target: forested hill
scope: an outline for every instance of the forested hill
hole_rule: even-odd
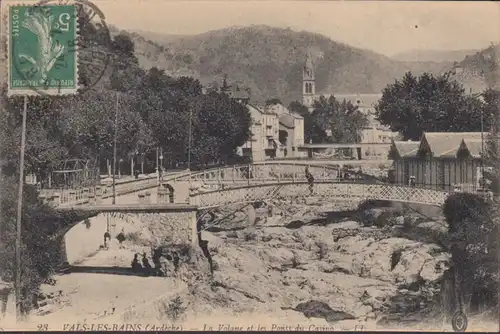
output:
[[[458,81],[462,83],[467,90],[472,89],[473,92],[480,92],[487,88],[491,88],[500,89],[500,71],[499,67],[500,61],[500,45],[496,44],[484,49],[474,54],[466,56],[464,60],[458,63],[463,72],[455,76]]]
[[[299,32],[291,30],[266,26],[250,26],[221,29],[191,36],[164,35],[156,33],[140,32],[129,33],[135,44],[137,56],[142,66],[148,68],[154,66],[164,69],[171,75],[189,75],[199,79],[205,85],[217,80],[221,81],[224,74],[228,75],[230,82],[241,82],[252,90],[252,99],[259,102],[271,97],[279,97],[286,103],[301,97],[301,72],[308,46],[315,58],[317,93],[343,92],[376,93],[381,91],[386,85],[403,76],[405,72],[411,70],[417,75],[425,71],[438,74],[452,67],[451,63],[435,62],[405,62],[394,60],[374,52],[352,47],[348,45],[336,42],[322,35],[303,31]],[[118,29],[113,28],[114,33],[119,33]]]

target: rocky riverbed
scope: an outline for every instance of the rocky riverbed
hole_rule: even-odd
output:
[[[446,234],[446,225],[441,220],[433,221],[420,217],[416,213],[400,212],[392,208],[364,209],[362,214],[355,212],[337,213],[343,208],[341,203],[323,202],[320,198],[292,202],[277,201],[257,209],[245,208],[231,215],[231,207],[215,213],[215,217],[224,220],[213,226],[207,223],[201,235],[206,240],[213,263],[213,274],[200,249],[194,249],[193,261],[182,270],[167,277],[129,277],[140,294],[141,281],[147,284],[148,296],[126,306],[126,294],[121,294],[117,286],[113,288],[113,302],[120,300],[119,306],[113,306],[113,314],[99,317],[98,322],[123,323],[174,323],[185,329],[207,329],[222,330],[234,327],[268,330],[289,329],[342,330],[369,330],[398,328],[451,330],[451,323],[442,319],[441,279],[450,262],[449,254],[444,251],[442,236]],[[95,257],[114,267],[128,267],[134,253],[150,252],[147,233],[140,229],[133,231],[133,224],[128,221],[129,237],[122,247],[113,244],[109,251],[100,251]],[[471,318],[469,328],[487,330],[496,329],[494,322],[488,327]],[[94,299],[93,304],[98,309],[99,302]]]
[[[254,315],[255,325],[278,326],[307,324],[332,329],[347,330],[399,324],[416,326],[431,315],[438,316],[440,305],[439,294],[440,280],[449,263],[449,256],[440,246],[422,238],[411,238],[412,232],[403,227],[405,218],[393,215],[383,227],[367,226],[364,216],[351,212],[342,215],[335,211],[353,208],[339,203],[325,202],[318,198],[290,202],[278,201],[255,209],[246,207],[235,213],[233,208],[226,208],[215,213],[216,219],[223,218],[218,224],[207,222],[201,236],[206,241],[213,261],[213,275],[207,275],[205,279],[187,280],[189,292],[182,296],[185,319],[205,319],[203,325],[217,327],[223,313],[226,320],[229,316],[232,324],[239,324],[244,315]],[[438,231],[446,229],[442,222],[428,222],[413,215],[410,219],[414,226],[424,224],[429,229]],[[375,221],[392,208],[370,209]],[[148,316],[146,311],[137,313],[129,318]],[[243,321],[249,327],[252,323],[248,319]],[[203,263],[200,270],[209,271]]]

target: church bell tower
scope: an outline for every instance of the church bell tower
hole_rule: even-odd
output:
[[[307,51],[306,60],[303,69],[303,81],[302,90],[303,88],[302,97],[302,103],[312,111],[315,98],[315,81],[314,68],[310,51]]]

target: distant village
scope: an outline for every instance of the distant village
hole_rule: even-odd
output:
[[[390,178],[394,183],[448,190],[469,190],[481,188],[480,184],[482,177],[481,163],[485,133],[478,132],[468,133],[430,132],[424,133],[420,141],[401,141],[398,133],[383,125],[377,120],[375,108],[382,94],[339,93],[321,94],[316,93],[315,70],[311,54],[307,52],[302,73],[302,104],[312,112],[314,103],[323,95],[326,99],[332,95],[339,101],[350,102],[367,117],[369,124],[362,129],[362,140],[358,143],[305,143],[304,118],[300,115],[291,111],[276,98],[265,105],[254,104],[251,99],[251,92],[244,86],[237,84],[229,85],[225,79],[219,91],[224,92],[233,99],[247,106],[252,116],[251,137],[245,144],[238,148],[238,154],[254,162],[276,159],[283,160],[367,160],[394,161],[389,172]],[[463,70],[455,65],[451,73],[455,76],[464,76]],[[469,93],[473,93],[473,87],[465,87]]]

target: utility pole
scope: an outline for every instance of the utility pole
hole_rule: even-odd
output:
[[[484,175],[485,166],[484,165],[484,158],[485,154],[484,149],[484,129],[483,116],[483,112],[482,108],[480,113],[481,133],[481,177],[483,185],[480,186],[483,188],[484,188],[485,184]],[[486,189],[482,189],[485,196],[485,194],[486,194],[484,190]]]
[[[192,110],[190,107],[189,116],[189,127],[188,149],[188,168],[191,173],[191,152],[192,134]]]
[[[159,168],[159,184],[162,185],[163,177],[163,150],[161,146],[160,148],[160,154],[159,159],[160,163]]]
[[[156,163],[157,179],[157,184],[159,187],[160,183],[160,176],[159,172],[160,174],[159,167],[159,149],[160,148],[156,147]]]
[[[115,116],[114,129],[114,135],[113,156],[113,168],[112,187],[113,195],[112,200],[112,204],[115,205],[116,203],[116,164],[117,146],[117,142],[118,120],[118,110],[119,98],[119,94],[120,93],[116,92]]]
[[[24,177],[24,159],[25,151],[26,131],[27,109],[27,94],[24,97],[24,105],[22,117],[21,147],[20,150],[20,163],[18,197],[17,209],[16,240],[15,246],[16,254],[16,270],[15,285],[16,307],[16,314],[17,322],[21,320],[23,315],[21,309],[22,302],[21,289],[21,238],[22,216],[23,193]]]

